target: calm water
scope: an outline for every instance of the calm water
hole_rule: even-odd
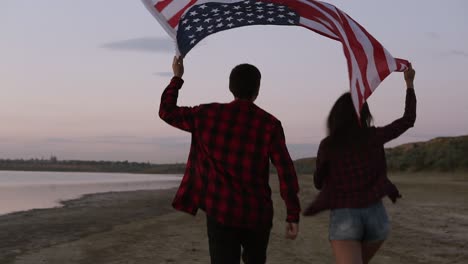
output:
[[[0,171],[0,214],[39,208],[47,208],[60,206],[60,201],[64,200],[75,199],[85,194],[114,191],[148,190],[149,189],[165,189],[178,186],[181,179],[180,175],[129,174],[111,173],[85,173],[63,172],[36,172]]]

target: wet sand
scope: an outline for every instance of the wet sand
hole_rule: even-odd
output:
[[[61,208],[43,209],[0,216],[0,263],[36,264],[40,263],[55,264],[75,264],[100,263],[104,264],[137,263],[209,263],[205,222],[205,217],[202,211],[195,218],[175,211],[169,206],[175,190],[141,191],[87,195],[79,199],[65,202],[65,206]],[[380,264],[399,263],[467,263],[468,254],[468,174],[398,174],[390,176],[399,187],[404,198],[394,205],[385,200],[389,215],[392,221],[392,231],[390,237],[372,263]],[[334,263],[327,238],[328,228],[328,212],[309,218],[302,218],[299,238],[294,241],[284,239],[284,225],[285,211],[283,203],[279,196],[276,179],[273,175],[272,180],[275,208],[274,226],[271,237],[268,255],[268,263],[276,264],[293,263]],[[311,176],[301,175],[300,180],[302,202],[307,203],[315,193],[312,187]]]

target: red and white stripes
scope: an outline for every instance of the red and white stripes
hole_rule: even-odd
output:
[[[361,107],[367,99],[384,79],[392,72],[397,71],[405,71],[408,67],[408,61],[400,59],[396,59],[371,35],[360,25],[345,13],[334,6],[330,4],[318,1],[310,0],[269,0],[253,1],[250,2],[266,2],[286,5],[300,16],[299,25],[332,39],[339,41],[343,44],[344,53],[347,59],[350,83],[350,88],[356,111],[359,115]],[[210,2],[210,0],[142,0],[145,5],[148,9],[162,25],[169,35],[175,40],[177,36],[177,27],[180,19],[187,10],[194,5],[199,5]],[[228,3],[243,2],[246,0],[216,0],[217,3]]]

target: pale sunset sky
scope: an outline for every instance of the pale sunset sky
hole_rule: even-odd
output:
[[[48,158],[53,154],[61,160],[123,160],[162,163],[185,162],[189,150],[190,135],[167,125],[157,115],[160,96],[172,76],[171,64],[174,53],[174,45],[165,32],[139,0],[48,0],[34,1],[0,0],[0,158]],[[281,120],[293,158],[315,156],[318,143],[325,135],[325,120],[334,101],[349,87],[347,70],[341,44],[300,27],[253,26],[222,32],[208,37],[193,49],[185,59],[185,84],[180,93],[179,105],[193,105],[212,102],[228,102],[233,99],[228,89],[228,78],[230,71],[235,65],[247,62],[255,65],[262,71],[262,84],[257,104]],[[418,102],[418,115],[415,127],[387,146],[394,146],[405,142],[422,141],[441,136],[468,135],[468,0],[437,1],[433,0],[329,0],[335,5],[347,13],[361,24],[388,49],[393,56],[410,60],[417,72],[415,85]],[[392,73],[368,100],[377,126],[384,125],[401,116],[404,106],[405,86],[402,73]]]

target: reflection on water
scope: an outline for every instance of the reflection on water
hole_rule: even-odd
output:
[[[174,175],[125,174],[111,173],[81,173],[59,172],[22,172],[0,171],[0,214],[26,210],[37,208],[47,208],[60,206],[60,201],[78,198],[85,194],[115,191],[148,190],[149,189],[164,189],[176,187],[180,181],[180,176]]]

